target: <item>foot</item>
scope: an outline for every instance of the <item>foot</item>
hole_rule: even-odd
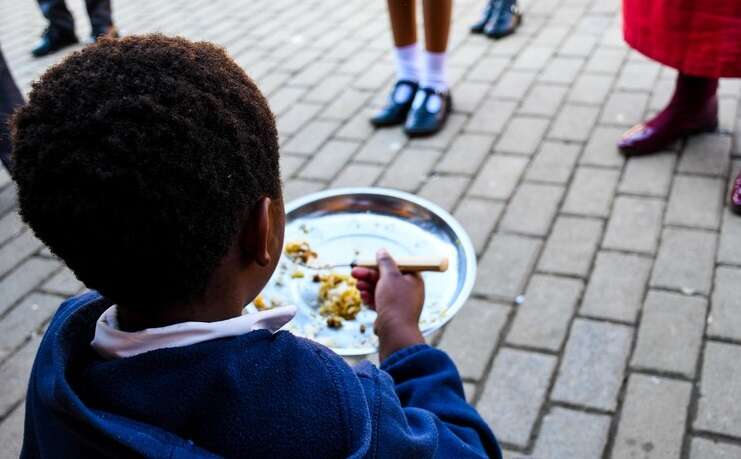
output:
[[[485,8],[480,19],[470,27],[471,33],[478,34],[483,33],[485,29],[486,25],[491,19],[494,12],[499,9],[498,4],[502,3],[502,0],[488,0]]]
[[[718,101],[717,96],[713,95],[701,110],[699,114],[688,114],[686,110],[671,105],[650,121],[634,126],[624,134],[618,143],[618,147],[622,153],[628,156],[650,154],[666,149],[676,141],[688,136],[705,132],[712,132],[716,130],[718,125]]]
[[[741,215],[741,172],[736,178],[733,185],[731,192],[729,205],[732,212],[738,215]]]
[[[509,0],[502,0],[499,9],[492,17],[485,27],[484,33],[489,37],[495,39],[500,39],[513,34],[522,23],[522,16],[517,6],[516,2]]]
[[[70,32],[47,28],[36,45],[31,52],[34,57],[42,57],[51,54],[64,48],[78,43],[78,40],[74,32]]]
[[[417,92],[411,109],[408,114],[404,128],[407,135],[411,137],[426,136],[434,134],[441,130],[444,126],[452,107],[452,99],[449,91],[442,92],[429,88],[420,88]]]
[[[387,103],[370,121],[375,127],[385,127],[397,125],[404,123],[411,108],[416,93],[418,88],[418,83],[406,80],[399,80],[395,85],[390,94]]]
[[[105,38],[119,38],[119,34],[116,27],[112,25],[102,30],[92,30],[91,34],[86,41],[87,44],[92,44],[100,39]]]

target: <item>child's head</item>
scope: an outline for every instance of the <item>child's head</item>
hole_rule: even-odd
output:
[[[276,127],[266,100],[242,69],[220,48],[207,43],[195,43],[179,38],[154,35],[103,41],[76,53],[45,73],[33,87],[28,104],[18,111],[13,121],[15,168],[21,214],[39,238],[74,271],[81,281],[121,305],[166,306],[199,301],[216,281],[221,288],[247,281],[261,289],[275,267],[282,246],[283,222]]]

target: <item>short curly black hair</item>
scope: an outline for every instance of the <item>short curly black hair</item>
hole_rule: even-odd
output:
[[[261,197],[281,198],[278,141],[274,118],[263,95],[242,69],[218,46],[155,34],[104,41],[75,53],[46,72],[33,86],[28,104],[18,110],[12,122],[14,149],[14,176],[18,186],[20,213],[39,238],[72,269],[81,281],[115,302],[133,305],[140,303],[170,305],[201,297],[216,266],[225,255],[257,202]]]

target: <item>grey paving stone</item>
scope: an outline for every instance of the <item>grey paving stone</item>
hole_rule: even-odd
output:
[[[269,97],[269,104],[271,109],[276,116],[280,116],[291,108],[306,92],[306,88],[303,88],[291,86],[285,86],[272,93]],[[317,109],[318,105],[311,105],[310,109]]]
[[[621,49],[602,47],[598,47],[592,55],[584,69],[588,72],[602,73],[609,74],[616,74],[622,65],[627,53],[625,48]]]
[[[667,210],[666,221],[669,224],[709,229],[719,229],[724,199],[724,183],[722,179],[704,177],[677,175],[675,179],[670,196]]]
[[[741,268],[723,267],[716,268],[713,293],[711,302],[712,306],[708,321],[708,328],[707,332],[709,336],[731,339],[741,340],[741,298],[739,295],[739,285],[741,285]]]
[[[0,281],[0,290],[3,294],[0,297],[0,315],[6,312],[13,304],[24,296],[60,266],[59,262],[54,260],[38,258],[34,257],[27,260]]]
[[[509,59],[507,58],[495,56],[488,56],[479,60],[469,72],[466,77],[469,81],[475,81],[487,83],[491,83],[495,81],[507,66],[509,63]]]
[[[573,179],[562,208],[562,212],[597,217],[608,217],[610,207],[620,173],[616,170],[585,167],[578,167]]]
[[[537,84],[531,90],[528,95],[524,100],[519,110],[519,113],[525,115],[546,116],[550,117],[555,115],[567,91],[567,87],[544,84]]]
[[[588,57],[592,52],[597,43],[596,37],[583,33],[574,33],[562,44],[558,54],[565,56]],[[575,8],[573,12],[563,12],[564,19],[574,21],[581,16],[581,12]]]
[[[283,189],[283,193],[285,202],[289,202],[292,200],[303,197],[307,195],[321,190],[325,188],[325,184],[323,182],[296,179],[286,182]]]
[[[489,157],[470,189],[469,194],[473,196],[496,199],[508,199],[513,192],[528,162],[527,158],[522,157],[499,155],[494,155]]]
[[[603,124],[624,126],[629,127],[642,121],[648,101],[648,95],[643,93],[637,93],[617,92],[610,95],[602,113],[601,121]]]
[[[715,133],[713,134],[706,134],[690,137],[687,141],[678,168],[679,172],[703,174],[725,177],[728,173],[730,165],[732,140],[730,136]]]
[[[321,112],[320,117],[324,119],[339,120],[344,120],[356,113],[363,107],[368,104],[369,96],[368,92],[355,89],[348,89],[336,98]]]
[[[477,253],[481,253],[504,209],[504,204],[500,202],[496,202],[472,198],[464,198],[458,206],[454,214],[455,218],[461,223],[472,241]]]
[[[741,241],[741,218],[733,214],[726,208],[723,215],[723,222],[720,234],[720,246],[718,252],[718,262],[732,264],[741,265],[741,244],[738,242]]]
[[[277,118],[276,123],[277,121],[278,132],[282,135],[291,135],[296,133],[320,111],[323,106],[321,105],[301,103],[295,103],[284,113]]]
[[[0,391],[0,418],[6,416],[24,397],[26,393],[27,383],[30,373],[33,361],[40,341],[40,337],[35,337],[27,342],[24,346],[6,360],[0,367],[0,381],[3,381],[3,391]]]
[[[554,49],[550,47],[535,47],[531,46],[524,49],[517,57],[512,65],[512,68],[520,70],[539,70],[544,67],[554,53]]]
[[[344,91],[354,79],[348,75],[343,75],[335,74],[324,79],[304,96],[302,99],[308,102],[319,103],[327,103],[332,101]]]
[[[330,140],[315,154],[302,170],[299,176],[304,178],[322,180],[330,180],[340,172],[355,152],[360,147],[358,142],[343,140]]]
[[[707,295],[710,289],[717,239],[715,234],[702,231],[670,228],[663,230],[661,246],[655,264],[650,284],[654,287],[660,287],[691,292],[697,292]]]
[[[9,272],[12,268],[37,251],[43,246],[42,242],[36,238],[31,230],[26,230],[18,236],[10,240],[0,248],[0,277]]]
[[[428,199],[437,204],[445,210],[450,211],[454,208],[464,191],[468,186],[471,179],[469,177],[455,176],[442,176],[437,175],[430,177],[419,192],[419,196]]]
[[[567,85],[572,83],[576,78],[580,70],[584,64],[584,59],[576,57],[554,57],[548,64],[540,75],[539,80],[543,82],[562,84]]]
[[[9,212],[0,219],[0,245],[24,231],[25,227],[18,213],[16,212]]]
[[[615,459],[628,458],[660,458],[681,457],[683,437],[692,387],[691,383],[652,376],[633,374],[629,379],[626,397],[611,457]]]
[[[705,348],[700,385],[700,396],[698,404],[696,417],[693,424],[693,429],[712,432],[737,437],[741,436],[741,405],[729,402],[741,398],[741,346],[708,341]]]
[[[460,131],[467,120],[466,116],[460,113],[453,113],[448,118],[443,129],[433,136],[427,137],[415,138],[410,141],[410,146],[422,149],[438,149],[442,150],[447,148],[452,144],[453,140]]]
[[[602,235],[603,223],[598,220],[585,218],[561,216],[556,221],[539,262],[538,269],[545,272],[577,276],[582,277],[587,277],[595,253]]]
[[[281,176],[284,181],[293,177],[295,174],[307,160],[307,158],[303,156],[297,156],[286,154],[281,154],[280,159],[280,164]]]
[[[722,97],[719,101],[719,110],[718,114],[719,120],[719,124],[718,128],[721,133],[728,134],[733,132],[736,126],[738,110],[738,100],[735,98],[730,98]]]
[[[575,311],[577,302],[583,290],[583,282],[574,279],[562,278],[552,276],[536,275],[532,277],[524,296],[524,302],[518,306],[514,322],[507,337],[507,343],[554,351],[558,351],[562,346],[566,336],[569,323]]]
[[[587,140],[598,115],[599,109],[595,107],[572,105],[566,104],[561,110],[550,130],[548,137],[554,139],[582,142]]]
[[[482,416],[496,433],[500,441],[522,447],[527,445],[556,365],[556,360],[553,356],[511,349],[502,349],[497,355],[477,407]]]
[[[589,139],[579,163],[583,165],[588,165],[620,168],[625,161],[624,156],[620,154],[616,146],[617,142],[623,133],[625,129],[611,127],[597,126]]]
[[[33,293],[25,298],[6,315],[0,322],[0,362],[23,343],[28,337],[32,335],[49,319],[64,300],[61,296]]]
[[[384,129],[375,131],[354,158],[357,161],[364,161],[382,164],[388,164],[395,158],[406,144],[407,140],[403,132],[399,129]],[[364,123],[369,124],[367,120]]]
[[[480,260],[478,269],[477,280],[474,289],[476,293],[511,301],[522,292],[526,281],[534,266],[536,258],[542,244],[543,243],[537,240],[516,235],[496,234],[492,239],[486,251]]]
[[[562,458],[585,459],[601,457],[606,445],[610,423],[610,417],[605,415],[586,413],[557,407],[544,417],[543,423],[532,458]]]
[[[604,75],[582,74],[576,80],[568,96],[568,101],[577,103],[599,105],[605,103],[608,94],[613,81],[613,77],[609,75]]]
[[[287,153],[291,153],[299,155],[310,155],[316,153],[320,148],[332,134],[339,127],[339,123],[335,121],[317,120],[308,123],[285,144],[281,150]]]
[[[10,415],[0,423],[0,444],[4,445],[0,452],[0,459],[16,459],[20,457],[22,443],[24,430],[25,414],[25,406],[22,404],[12,411]]]
[[[501,230],[536,236],[545,236],[548,232],[564,192],[564,187],[556,185],[538,184],[526,182],[519,186],[508,206],[501,223]]]
[[[378,165],[355,163],[349,163],[332,183],[332,187],[338,188],[347,187],[360,187],[373,185],[383,172],[383,167]]]
[[[441,172],[467,174],[472,175],[478,170],[487,155],[491,149],[493,142],[493,137],[485,135],[465,133],[458,136],[443,156],[440,162],[435,169]]]
[[[649,92],[653,87],[659,75],[660,67],[652,63],[632,62],[628,62],[623,68],[616,84],[616,88],[632,91],[642,91]]]
[[[372,117],[376,110],[373,106],[368,108],[361,110],[351,118],[335,133],[334,137],[344,139],[364,141],[372,136],[375,130],[368,120]],[[395,130],[390,130],[387,132],[391,132]]]
[[[697,297],[692,297],[666,292],[652,290],[648,293],[645,303],[636,346],[631,363],[632,367],[678,374],[691,378],[695,375],[696,364],[702,342],[707,306],[707,300]]]
[[[407,191],[415,191],[422,183],[440,156],[439,152],[433,150],[412,148],[407,148],[402,150],[394,161],[389,167],[379,183],[379,186],[395,188]]]
[[[741,457],[741,446],[726,443],[716,442],[712,440],[695,437],[692,439],[691,446],[690,459],[733,459]]]
[[[604,248],[650,254],[655,254],[661,229],[664,204],[661,200],[650,198],[642,198],[623,196],[618,196],[615,200],[608,224],[603,246]]]
[[[511,70],[505,72],[501,77],[492,90],[492,95],[500,99],[509,98],[518,100],[524,97],[534,80],[537,72],[531,71],[523,71]]]
[[[479,109],[473,115],[465,125],[463,129],[467,132],[471,132],[489,134],[497,134],[501,132],[515,110],[518,104],[514,101],[490,98],[485,100]]]
[[[499,340],[500,334],[507,321],[510,307],[475,299],[468,301],[450,324],[446,326],[438,346],[449,354],[455,362],[461,377],[465,379],[480,380],[484,375],[486,367]]]
[[[627,326],[581,319],[576,319],[573,323],[571,333],[567,343],[551,398],[555,400],[613,412],[617,406],[617,399],[629,353],[633,333],[633,329]]]
[[[527,117],[515,117],[510,122],[495,146],[495,151],[499,152],[532,155],[537,149],[549,123],[547,119]]]
[[[657,154],[631,157],[627,162],[622,179],[618,188],[618,192],[625,193],[660,197],[664,198],[668,195],[671,184],[672,177],[676,159],[676,154],[671,152]]]
[[[569,179],[579,154],[580,149],[578,145],[551,141],[545,141],[541,145],[539,150],[530,164],[526,174],[526,179],[528,180],[558,184],[565,184]]]
[[[476,384],[468,382],[464,382],[463,384],[464,394],[468,403],[473,403],[474,397],[475,399],[476,388]]]
[[[474,113],[490,89],[490,85],[486,83],[467,81],[463,81],[458,84],[452,89],[452,93],[455,94],[455,109],[457,112],[470,113]]]
[[[84,284],[78,280],[73,272],[68,268],[66,267],[54,275],[42,285],[41,289],[46,292],[60,295],[68,297],[77,294],[84,288]]]

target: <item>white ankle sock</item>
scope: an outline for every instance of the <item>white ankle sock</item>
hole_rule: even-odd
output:
[[[420,83],[421,87],[434,89],[440,92],[444,92],[448,90],[447,70],[446,59],[447,55],[445,52],[437,53],[426,51],[423,54],[423,68],[422,77]]]
[[[416,43],[409,45],[395,48],[395,58],[397,70],[397,80],[405,80],[414,82],[418,82],[420,77],[419,66],[418,45]]]

